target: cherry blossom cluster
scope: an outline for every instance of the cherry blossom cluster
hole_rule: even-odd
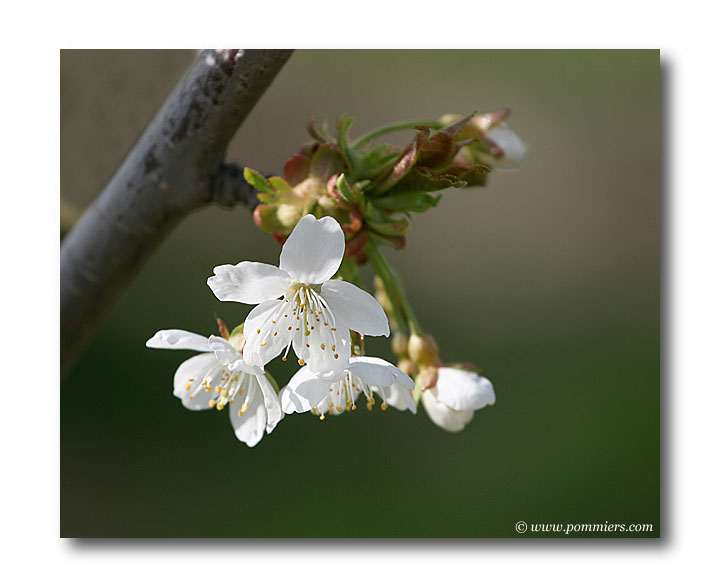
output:
[[[401,123],[371,132],[351,143],[347,135],[351,120],[341,117],[335,139],[311,124],[311,133],[316,141],[291,158],[285,166],[284,177],[265,177],[247,168],[244,177],[258,190],[261,203],[255,210],[255,222],[283,243],[278,266],[249,261],[215,267],[207,283],[218,300],[253,305],[242,324],[230,331],[219,319],[220,334],[207,337],[182,330],[161,330],[145,343],[150,348],[189,350],[199,352],[179,365],[174,377],[174,393],[189,410],[227,410],[237,438],[252,448],[287,415],[310,412],[322,419],[356,410],[361,400],[370,411],[378,403],[383,412],[389,406],[415,414],[420,402],[432,421],[448,431],[461,431],[476,411],[495,402],[494,386],[472,366],[441,363],[435,340],[422,330],[405,291],[381,252],[380,244],[403,248],[410,215],[436,205],[440,197],[425,190],[482,185],[493,166],[515,166],[526,156],[523,142],[504,124],[509,112],[505,110],[477,116],[447,115],[429,124]],[[371,141],[384,133],[403,128],[415,128],[418,134],[409,146],[399,151],[386,145],[370,147]],[[391,336],[397,366],[384,359],[365,355],[367,337]],[[277,359],[297,361],[299,369],[281,389],[266,368]],[[357,265],[370,262],[376,274],[375,297],[361,287]]]

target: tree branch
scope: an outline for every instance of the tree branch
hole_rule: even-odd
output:
[[[289,50],[205,50],[173,91],[103,191],[66,236],[61,247],[61,371],[66,373],[101,321],[159,243],[190,212],[213,201],[228,207],[238,202],[254,208],[256,201],[255,191],[244,182],[239,166],[223,163],[228,142],[293,52]]]

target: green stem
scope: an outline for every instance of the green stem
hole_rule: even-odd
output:
[[[375,271],[382,281],[393,305],[394,310],[400,322],[400,318],[407,323],[411,334],[421,334],[422,330],[415,314],[403,288],[384,256],[371,236],[365,247],[365,251]]]
[[[405,121],[403,122],[399,122],[383,127],[371,131],[357,139],[352,145],[351,149],[357,149],[372,140],[384,134],[402,130],[411,129],[417,126],[427,126],[435,130],[439,130],[443,128],[443,125],[437,121]]]

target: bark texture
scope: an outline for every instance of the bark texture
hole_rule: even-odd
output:
[[[243,180],[240,166],[224,162],[227,144],[293,52],[288,50],[207,50],[202,52],[151,122],[103,191],[68,233],[61,246],[61,372],[65,374],[118,298],[162,239],[191,211],[214,202],[224,206],[241,203],[253,209],[257,202],[255,190]]]

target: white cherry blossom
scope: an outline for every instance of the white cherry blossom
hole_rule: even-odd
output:
[[[439,426],[449,431],[454,432],[463,430],[473,417],[475,411],[495,403],[495,395],[492,383],[487,378],[483,377],[472,371],[449,367],[439,367],[436,386],[425,391],[422,396],[423,405],[430,419]]]
[[[160,330],[146,342],[146,347],[160,349],[195,350],[201,353],[184,361],[175,372],[173,394],[180,399],[184,407],[191,410],[217,409],[222,410],[227,407],[236,437],[248,446],[253,448],[262,438],[264,433],[270,433],[283,416],[277,394],[261,368],[248,365],[243,359],[242,353],[235,349],[229,341],[217,336],[206,337],[182,330]]]
[[[375,403],[375,394],[381,399],[381,409],[385,410],[390,405],[400,410],[409,409],[412,413],[416,413],[416,406],[411,393],[414,387],[414,381],[401,370],[383,359],[371,357],[351,357],[347,368],[339,376],[330,379],[318,377],[306,367],[299,370],[291,379],[281,393],[281,403],[284,412],[289,414],[311,411],[324,419],[326,413],[335,414],[356,409],[356,401],[361,394],[365,396],[369,410]]]
[[[503,122],[502,122],[484,132],[484,137],[489,140],[502,151],[502,155],[482,152],[478,151],[477,156],[480,161],[495,167],[511,169],[520,167],[527,155],[527,147],[517,134],[513,131]]]
[[[235,265],[222,265],[214,268],[214,276],[208,279],[208,285],[219,300],[258,304],[247,316],[244,328],[245,337],[244,358],[248,364],[262,367],[284,351],[283,360],[292,345],[301,366],[306,363],[313,373],[330,377],[342,372],[348,366],[351,350],[349,329],[370,336],[389,336],[388,320],[381,306],[373,296],[348,282],[331,279],[340,266],[345,250],[344,234],[338,222],[330,216],[318,219],[309,214],[301,219],[283,246],[278,267],[262,263],[245,261]]]

